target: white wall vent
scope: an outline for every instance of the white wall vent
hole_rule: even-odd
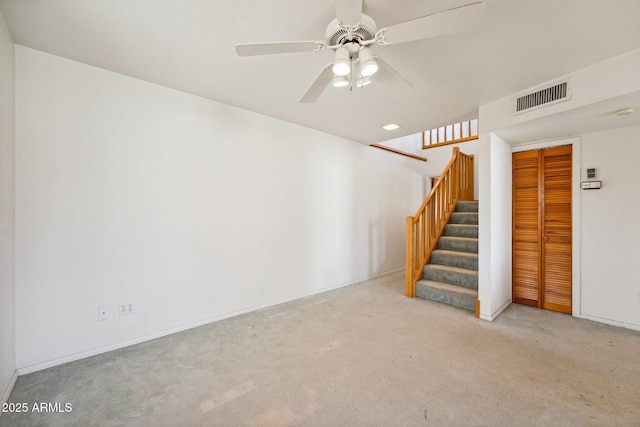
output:
[[[565,79],[565,80],[551,84],[551,85],[531,91],[516,98],[515,109],[515,114],[518,114],[526,112],[539,108],[551,105],[571,99],[570,79]]]

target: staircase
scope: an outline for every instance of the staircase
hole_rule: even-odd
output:
[[[437,249],[432,252],[430,263],[423,268],[423,279],[416,282],[415,296],[448,304],[470,310],[475,312],[478,292],[478,201],[457,201],[455,210],[451,215],[451,222],[445,226],[445,232],[438,240]]]

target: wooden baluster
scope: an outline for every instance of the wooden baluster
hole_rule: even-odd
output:
[[[426,219],[424,213],[421,213],[420,218],[420,237],[419,241],[420,249],[420,260],[424,259],[426,253],[424,244],[425,238],[426,221],[424,220]]]
[[[472,159],[471,157],[467,157],[467,173],[466,171],[467,179],[467,183],[466,188],[469,200],[473,200],[474,199],[473,194],[473,164]]]
[[[463,180],[461,175],[463,172],[463,168],[464,156],[465,155],[461,154],[458,159],[455,166],[456,170],[455,172],[456,178],[456,183],[457,183],[454,196],[454,200],[461,200],[462,193],[461,188],[463,184]]]
[[[467,191],[468,183],[468,166],[467,157],[465,156],[464,158],[462,174],[461,178],[463,181],[463,187],[461,187],[461,195],[465,200],[469,200],[468,197]]]
[[[460,158],[455,162],[454,166],[454,170],[453,175],[454,176],[453,189],[452,199],[455,201],[460,199],[460,186],[461,182],[460,178],[461,166],[461,161],[460,163],[461,158]]]
[[[470,157],[469,169],[470,185],[470,198],[474,200],[474,191],[475,185],[474,178],[475,174],[474,167],[474,157],[472,154]]]
[[[465,200],[468,200],[468,193],[467,188],[468,190],[468,177],[467,168],[468,164],[466,155],[465,157],[464,155],[464,161],[463,165],[464,169],[462,173],[462,177],[463,181],[461,189],[461,191],[463,191]]]
[[[471,187],[471,178],[472,178],[469,173],[470,169],[469,157],[466,158],[465,167],[465,196],[467,200],[473,200],[472,190]]]
[[[439,193],[438,219],[437,226],[440,229],[443,216],[445,199],[446,187],[449,175],[449,171],[445,174],[443,184]]]
[[[428,242],[430,241],[431,228],[431,224],[427,209],[425,208],[424,214],[425,218],[425,238],[423,243],[425,248],[425,258],[427,255]]]
[[[464,189],[465,177],[465,166],[466,164],[463,156],[459,165],[459,178],[460,182],[458,192],[459,190],[458,199],[460,200],[465,199],[466,194],[465,193]]]
[[[447,191],[445,195],[443,210],[443,222],[444,220],[445,215],[446,216],[452,195],[453,186],[452,186],[454,179],[453,174],[453,170],[448,174]],[[454,164],[452,169],[455,168],[455,162]]]
[[[439,219],[440,221],[438,225],[439,229],[442,225],[442,221],[446,210],[447,197],[450,178],[450,169],[446,175],[445,174],[445,179],[443,183],[443,190],[441,196],[441,202],[440,217]]]
[[[435,231],[436,226],[435,222],[436,216],[436,208],[437,200],[435,195],[434,193],[434,197],[431,199],[429,216],[430,220],[431,234],[430,232],[429,239],[429,244],[430,246],[432,241],[436,230]]]
[[[435,208],[437,202],[436,197],[437,197],[436,193],[433,193],[430,202],[429,210],[428,214],[430,225],[432,232],[429,236],[429,240],[431,240],[435,224],[434,222]]]
[[[453,186],[452,185],[454,180],[453,171],[454,167],[455,169],[455,162],[451,171],[448,175],[448,177],[445,197],[444,199],[443,214],[444,212],[443,220],[444,222],[444,215],[445,217],[449,207],[449,206],[452,195]]]
[[[426,209],[425,209],[422,214],[423,218],[423,225],[424,229],[423,230],[424,234],[423,235],[424,237],[421,243],[423,248],[423,252],[422,261],[423,262],[427,255],[428,248],[427,243],[429,239],[429,227],[427,213]]]
[[[430,237],[431,229],[430,217],[429,212],[431,204],[431,198],[428,203],[425,207],[424,211],[426,227],[425,234],[425,246]]]
[[[446,178],[446,175],[442,175],[440,179],[442,181],[440,185],[437,189],[435,196],[436,196],[435,204],[434,227],[436,230],[439,226],[440,209],[441,201],[441,197],[443,185]]]
[[[458,189],[459,193],[457,199],[460,200],[467,200],[466,195],[465,186],[466,188],[466,156],[462,155],[459,164],[459,184]]]
[[[418,261],[419,261],[421,255],[420,238],[420,226],[421,216],[419,215],[415,217],[414,218],[414,231],[415,235],[414,246],[414,258]],[[414,269],[416,268],[419,263],[419,262],[416,263],[418,264],[414,265]]]

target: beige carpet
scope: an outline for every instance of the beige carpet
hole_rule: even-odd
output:
[[[471,312],[424,300],[403,297],[403,273],[396,274],[237,317],[117,351],[20,377],[9,402],[40,403],[71,404],[71,413],[5,413],[0,416],[0,426],[199,426],[274,425],[309,426],[542,426],[640,426],[640,333],[513,304],[493,323],[475,319]]]

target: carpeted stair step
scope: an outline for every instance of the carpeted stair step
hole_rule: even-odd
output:
[[[416,282],[416,296],[427,299],[475,311],[478,291],[478,201],[457,201],[456,206],[456,211],[452,213],[450,224],[446,224],[444,234],[438,239],[438,248],[431,253],[431,261],[423,269],[423,280]]]
[[[446,235],[439,238],[438,245],[438,249],[463,252],[478,253],[478,239],[476,238],[459,237],[447,236]]]
[[[447,224],[445,227],[445,231],[444,236],[463,237],[478,238],[478,225],[456,224]]]
[[[458,201],[456,205],[456,212],[478,212],[478,201]]]
[[[473,270],[478,270],[478,254],[476,253],[461,252],[455,251],[438,249],[433,251],[431,255],[431,263],[436,264],[462,268]]]
[[[451,305],[473,311],[475,311],[475,306],[478,294],[476,290],[466,288],[432,280],[421,280],[416,283],[416,296],[426,299]]]
[[[478,213],[474,212],[453,212],[451,216],[451,224],[469,224],[478,225]]]
[[[423,270],[423,275],[424,279],[448,283],[454,285],[477,290],[478,286],[478,271],[463,268],[434,264],[427,264]]]

